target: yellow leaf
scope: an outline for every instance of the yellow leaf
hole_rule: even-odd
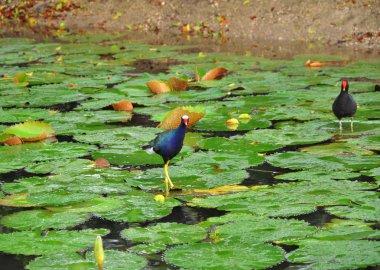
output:
[[[205,114],[205,112],[196,107],[192,107],[191,106],[187,107],[178,107],[174,109],[167,114],[164,119],[158,126],[159,127],[167,130],[177,128],[179,125],[181,121],[181,117],[184,115],[188,115],[189,119],[188,128],[190,128],[200,120]]]
[[[219,195],[231,193],[239,192],[248,190],[249,188],[245,186],[237,185],[227,185],[223,186],[210,189],[203,190],[199,189],[188,191],[183,192],[182,195],[192,195],[196,194],[209,195]]]

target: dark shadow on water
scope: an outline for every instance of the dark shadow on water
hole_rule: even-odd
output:
[[[311,213],[295,216],[291,216],[287,218],[291,218],[305,221],[309,223],[310,225],[318,227],[322,227],[328,223],[330,223],[333,219],[340,218],[325,211],[323,207],[319,207],[318,206],[317,211]]]
[[[6,173],[0,174],[0,184],[3,183],[10,183],[17,179],[31,177],[42,177],[50,175],[48,174],[50,173],[43,174],[39,174],[27,172],[25,169],[19,169]]]
[[[59,104],[50,105],[45,107],[47,109],[55,111],[63,112],[67,112],[71,111],[75,108],[80,105],[81,102],[88,100],[89,99],[85,99],[80,101],[75,101]]]
[[[159,222],[173,222],[186,224],[191,225],[204,221],[211,217],[217,217],[225,215],[228,211],[223,211],[211,208],[192,207],[186,206],[178,206],[173,208],[173,210],[171,214],[156,221]]]
[[[263,163],[263,164],[256,166],[248,168],[247,171],[249,173],[249,177],[244,180],[240,185],[248,186],[265,185],[274,185],[279,183],[290,182],[288,181],[274,178],[276,175],[289,172],[292,170],[281,168],[275,167],[270,164],[266,162]]]
[[[35,256],[30,256],[20,255],[8,254],[1,252],[0,253],[0,269],[5,270],[16,270],[25,269],[24,267],[32,260],[37,257]]]

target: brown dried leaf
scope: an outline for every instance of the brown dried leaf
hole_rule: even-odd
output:
[[[120,101],[112,104],[113,109],[117,111],[127,111],[132,112],[133,110],[133,106],[131,101],[129,100],[122,100]]]
[[[188,82],[186,80],[173,77],[172,77],[170,78],[169,78],[168,82],[167,82],[171,89],[171,90],[176,91],[182,91],[186,90],[188,86]]]
[[[228,70],[222,67],[218,67],[213,69],[212,69],[207,72],[201,79],[202,81],[207,80],[214,80],[220,78],[228,72]]]
[[[99,158],[95,160],[95,166],[98,168],[106,168],[110,167],[110,164],[108,160],[104,158]]]
[[[165,82],[157,80],[152,80],[147,82],[147,85],[152,92],[157,94],[159,93],[163,93],[171,91],[170,86]]]

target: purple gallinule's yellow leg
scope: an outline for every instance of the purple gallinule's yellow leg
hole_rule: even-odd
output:
[[[175,129],[165,131],[157,135],[157,137],[152,141],[150,143],[147,147],[144,145],[143,149],[149,150],[146,152],[152,152],[148,149],[151,149],[162,157],[164,162],[164,171],[165,177],[164,181],[165,187],[165,193],[167,197],[170,191],[174,186],[170,178],[168,170],[169,162],[173,158],[179,153],[182,148],[187,126],[189,122],[189,118],[186,114],[181,117],[181,122],[179,126]]]

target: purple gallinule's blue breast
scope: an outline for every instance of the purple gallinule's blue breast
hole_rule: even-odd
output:
[[[158,154],[162,157],[164,162],[164,166],[165,180],[164,179],[166,190],[166,194],[168,197],[170,189],[174,187],[169,175],[168,171],[169,161],[173,158],[179,153],[182,148],[185,135],[186,131],[187,124],[189,123],[189,118],[187,115],[183,115],[181,119],[181,123],[176,129],[170,130],[165,131],[157,135],[157,137],[149,143],[148,147],[143,147],[144,149],[148,149],[152,150]]]
[[[341,119],[347,117],[351,117],[351,129],[353,129],[353,117],[355,114],[357,109],[357,105],[355,101],[352,96],[348,93],[349,85],[347,80],[343,80],[341,85],[341,89],[340,93],[336,98],[332,106],[332,109],[336,117],[338,118],[339,122],[340,130],[342,130],[342,124]]]

